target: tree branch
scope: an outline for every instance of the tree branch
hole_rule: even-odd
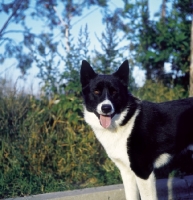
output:
[[[21,4],[23,0],[19,0],[17,1],[16,1],[13,11],[13,12],[9,17],[3,26],[0,31],[0,35],[1,37],[4,30],[5,30],[12,17],[15,15]]]

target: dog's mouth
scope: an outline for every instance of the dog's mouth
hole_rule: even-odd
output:
[[[110,115],[99,115],[99,117],[100,123],[102,127],[107,129],[108,128],[110,127],[112,120],[112,119],[114,115],[114,114]]]
[[[106,129],[109,128],[112,122],[112,118],[114,117],[115,113],[114,113],[110,115],[106,115],[100,114],[97,112],[95,112],[96,115],[99,119],[101,126]]]

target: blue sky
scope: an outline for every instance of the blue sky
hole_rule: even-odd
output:
[[[91,49],[95,48],[100,50],[100,46],[97,39],[95,35],[100,36],[105,27],[104,26],[101,21],[102,17],[101,11],[100,9],[96,9],[96,7],[91,7],[91,9],[87,10],[84,11],[82,16],[72,18],[72,23],[71,23],[73,26],[71,32],[75,39],[79,36],[78,35],[80,28],[85,26],[87,23],[88,27],[90,42],[91,42],[90,47]],[[15,82],[20,75],[20,71],[14,67],[15,60],[11,59],[4,63],[5,64],[0,65],[0,76],[4,76],[9,77]],[[27,73],[29,74],[26,80],[27,81],[20,80],[18,81],[19,87],[21,87],[25,86],[28,92],[30,89],[33,85],[33,91],[35,94],[37,90],[38,91],[39,86],[38,88],[39,81],[36,77],[38,71],[39,70],[34,67]],[[162,0],[149,0],[150,15],[152,19],[154,17],[154,13],[159,11]],[[144,77],[144,73],[136,66],[133,72],[137,83],[140,85],[143,83]],[[123,5],[121,0],[111,0],[109,3],[110,8],[113,10],[117,7],[121,7]],[[4,24],[7,19],[8,16],[2,15],[2,13],[0,13],[0,24]],[[32,23],[33,30],[38,30],[37,26],[38,28],[37,21],[36,23]],[[15,38],[15,40],[19,39],[18,36],[13,34],[11,38]],[[17,28],[15,26],[15,25],[11,25],[11,29]],[[7,70],[6,70],[9,66],[13,66]],[[2,48],[0,48],[0,51],[2,51]],[[39,27],[40,29],[43,27]],[[38,25],[41,26],[41,24]],[[84,18],[82,17],[85,16]]]

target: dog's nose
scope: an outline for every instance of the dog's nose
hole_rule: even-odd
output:
[[[106,114],[112,111],[112,106],[108,104],[103,104],[101,108],[102,112]]]

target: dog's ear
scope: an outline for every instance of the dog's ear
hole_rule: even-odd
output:
[[[125,60],[121,65],[119,68],[113,75],[121,80],[124,85],[128,85],[129,77],[129,65],[128,60]]]
[[[83,60],[82,63],[80,73],[80,79],[82,86],[83,87],[87,85],[91,79],[95,78],[97,75],[93,69],[90,65],[86,60]]]

